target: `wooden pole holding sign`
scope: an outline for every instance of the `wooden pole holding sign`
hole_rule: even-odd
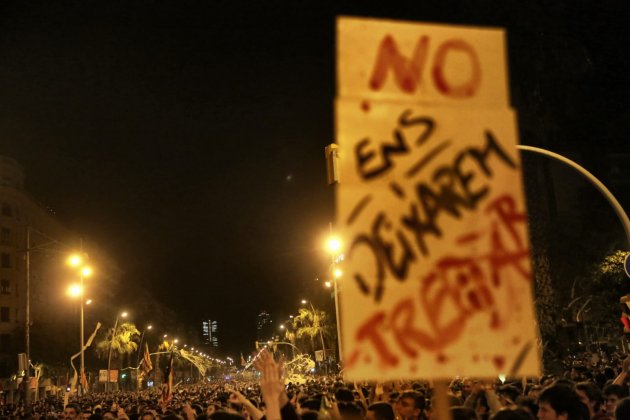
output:
[[[436,398],[447,393],[445,378],[457,376],[495,377],[499,374],[539,375],[540,367],[532,297],[531,270],[515,117],[509,106],[505,52],[505,33],[501,30],[349,18],[338,19],[337,63],[336,136],[338,144],[337,224],[344,241],[344,297],[340,306],[341,313],[346,381],[435,378]],[[449,415],[447,399],[441,409],[440,419]]]
[[[448,382],[445,380],[437,380],[435,382],[433,391],[435,407],[432,408],[432,418],[439,419],[450,419],[453,417],[451,415],[448,397]]]

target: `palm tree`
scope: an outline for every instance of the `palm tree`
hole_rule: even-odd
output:
[[[106,335],[96,346],[97,355],[101,358],[107,358],[111,347],[112,356],[116,359],[118,359],[133,353],[137,350],[138,344],[134,339],[136,339],[141,335],[137,328],[133,323],[126,322],[119,325],[115,328],[111,328],[107,331]]]
[[[311,308],[300,308],[299,313],[293,320],[293,325],[296,330],[297,339],[306,336],[310,338],[313,349],[314,349],[314,338],[319,335],[321,341],[322,349],[325,353],[324,335],[330,336],[330,326],[328,323],[328,314],[324,311],[316,309],[311,306]]]
[[[291,345],[291,347],[293,358],[295,358],[295,349],[297,348],[296,343],[297,335],[296,337],[296,332],[291,330],[290,328],[286,327],[285,330],[285,338]],[[299,349],[297,350],[301,353]]]

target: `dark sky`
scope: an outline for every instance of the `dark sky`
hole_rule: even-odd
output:
[[[518,108],[523,143],[572,150],[589,157],[581,162],[606,180],[607,152],[628,152],[629,114],[628,6],[622,1],[589,2],[557,1],[478,1],[394,2],[376,7],[366,2],[355,2],[243,1],[124,1],[0,2],[0,154],[17,159],[27,171],[27,189],[41,201],[52,206],[63,222],[102,244],[119,262],[128,281],[150,288],[191,324],[208,317],[220,319],[225,347],[232,352],[251,343],[255,314],[264,307],[280,318],[295,310],[304,291],[318,289],[313,279],[324,276],[327,266],[320,242],[333,216],[333,191],[326,185],[323,147],[333,140],[334,58],[335,15],[340,14],[506,27],[508,32],[512,98]]]

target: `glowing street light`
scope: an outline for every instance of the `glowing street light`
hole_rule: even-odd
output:
[[[341,240],[337,237],[336,236],[332,236],[327,239],[326,246],[326,248],[330,254],[331,253],[335,254],[337,253],[341,250],[342,244]]]
[[[80,297],[83,293],[83,289],[81,285],[76,283],[71,285],[70,285],[68,289],[67,290],[68,295],[74,298]]]
[[[85,304],[88,305],[89,305],[94,301],[91,299],[87,299],[89,300],[86,300]]]
[[[67,262],[71,267],[79,268],[80,280],[80,284],[76,285],[72,285],[68,292],[71,297],[81,297],[80,308],[80,352],[81,356],[79,380],[79,388],[80,392],[79,395],[83,395],[85,391],[82,387],[83,382],[83,378],[85,374],[84,343],[84,304],[90,304],[91,300],[88,302],[84,302],[83,298],[84,290],[84,279],[92,275],[93,271],[89,266],[84,265],[84,260],[87,258],[85,254],[73,254],[68,257]]]
[[[332,235],[333,230],[332,223],[329,223],[330,235],[327,241],[327,249],[331,258],[330,273],[332,277],[329,287],[329,282],[326,282],[326,287],[330,288],[332,285],[335,307],[335,313],[338,341],[338,348],[339,360],[342,361],[342,353],[343,355],[342,347],[340,325],[339,307],[338,298],[338,284],[337,280],[343,275],[342,271],[337,266],[338,261],[343,258],[339,255],[342,249],[342,244],[341,239],[336,236]]]
[[[327,288],[331,288],[332,286],[332,282],[330,281],[326,281],[325,283],[325,287]]]
[[[75,267],[77,267],[82,264],[83,261],[80,255],[76,254],[74,254],[70,256],[67,261],[68,265]]]

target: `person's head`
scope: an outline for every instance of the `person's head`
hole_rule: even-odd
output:
[[[452,420],[477,420],[478,418],[476,413],[473,409],[461,406],[455,406],[450,408],[451,416]]]
[[[618,401],[616,408],[614,412],[615,420],[625,420],[630,419],[630,397],[626,397]]]
[[[565,385],[555,384],[544,389],[541,393],[539,399],[538,419],[543,420],[587,420],[591,417],[588,412],[588,408],[581,402],[577,394],[572,388]]]
[[[310,411],[314,412],[318,412],[320,410],[321,404],[321,400],[318,400],[313,398],[309,398],[305,400],[300,402],[300,414],[302,414]]]
[[[395,420],[395,416],[393,408],[389,403],[382,402],[378,402],[370,405],[366,414],[366,420]]]
[[[603,392],[606,405],[606,412],[612,415],[618,402],[622,399],[629,396],[628,388],[624,385],[614,384],[610,384],[604,388]]]
[[[145,411],[140,415],[139,420],[156,420],[156,416],[153,412],[149,411]]]
[[[474,381],[472,379],[468,378],[463,378],[462,381],[461,386],[461,390],[462,396],[464,399],[466,398],[472,393],[474,385]]]
[[[339,411],[340,415],[343,419],[361,419],[364,417],[362,409],[358,405],[353,402],[342,402],[337,402],[337,407]]]
[[[580,382],[576,384],[576,391],[581,401],[588,407],[591,418],[595,413],[599,412],[601,404],[603,400],[602,394],[598,387],[594,384],[590,382]]]
[[[503,385],[497,389],[497,394],[503,406],[511,406],[515,405],[516,400],[520,394],[519,390],[513,385]]]
[[[347,388],[343,387],[336,389],[334,395],[337,402],[353,402],[354,400],[354,396],[351,390]]]
[[[542,390],[542,386],[538,385],[532,385],[528,390],[527,392],[527,396],[534,399],[534,400],[538,400],[540,393]]]
[[[503,408],[490,417],[490,420],[532,420],[534,416],[523,408]]]
[[[226,411],[217,411],[213,413],[208,417],[212,420],[243,420],[243,416],[240,415],[235,413],[231,413]],[[164,417],[161,418],[164,419]]]
[[[66,405],[64,409],[63,415],[64,419],[73,420],[79,419],[80,417],[81,411],[79,405],[73,403],[69,403],[71,404]]]
[[[533,398],[525,396],[519,396],[516,400],[517,408],[525,411],[533,417],[535,417],[538,411],[538,406],[536,402]]]
[[[80,419],[85,419],[85,420],[89,419],[92,413],[92,410],[91,406],[85,405],[83,405],[81,409]]]
[[[425,408],[425,399],[423,394],[413,391],[408,391],[401,394],[397,401],[395,406],[397,414],[404,420],[411,419],[418,419]]]

